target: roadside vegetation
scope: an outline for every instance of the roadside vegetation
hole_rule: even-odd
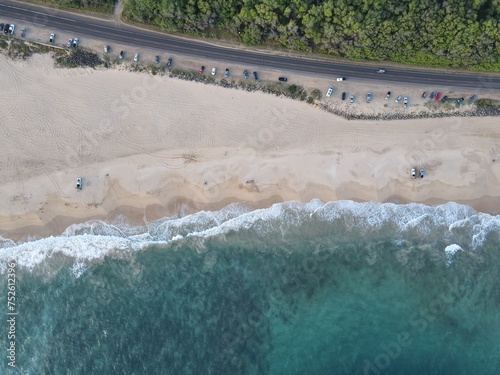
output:
[[[6,54],[13,59],[25,59],[35,53],[47,53],[51,51],[55,52],[56,54],[59,53],[58,49],[27,41],[7,36],[0,35],[0,50]]]
[[[34,2],[38,2],[69,8],[91,11],[91,12],[108,13],[112,13],[114,9],[115,0],[34,0]],[[32,1],[30,0],[24,0],[27,1]]]
[[[228,37],[250,45],[262,45],[327,54],[332,56],[356,60],[392,61],[413,64],[486,70],[500,70],[500,0],[411,0],[403,2],[399,0],[292,0],[288,1],[234,0],[208,1],[202,0],[123,0],[123,18],[129,21],[153,25],[162,29],[208,37]]]

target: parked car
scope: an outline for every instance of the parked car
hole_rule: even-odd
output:
[[[23,28],[21,31],[21,37],[25,37],[26,33],[26,28]]]
[[[386,95],[385,100],[388,100],[390,98],[391,94],[391,93],[389,90]]]
[[[437,92],[437,93],[434,99],[435,101],[439,101],[439,100],[441,96],[441,92]]]
[[[249,77],[248,71],[246,70],[244,70],[243,73],[245,78],[248,79]]]
[[[225,71],[224,77],[227,78],[229,77],[229,70],[227,67]]]
[[[420,174],[420,178],[423,178],[425,173],[424,169],[422,167],[419,172]]]
[[[326,97],[330,97],[333,92],[334,89],[333,86],[330,86],[327,91],[326,96]]]
[[[4,33],[7,34],[8,34],[9,30],[10,24],[6,24],[4,29]]]
[[[13,24],[12,23],[9,27],[9,32],[12,36],[14,33],[15,29],[15,25]]]
[[[155,58],[155,63],[158,64],[159,64],[160,60],[160,57],[157,55]]]
[[[110,48],[110,46],[108,45],[104,45],[104,52],[107,53],[109,52]]]
[[[73,41],[73,47],[76,48],[78,47],[79,40],[78,38],[74,38]]]
[[[427,96],[427,92],[423,92],[422,96],[420,97],[423,99],[425,99]]]
[[[255,80],[258,80],[258,76],[256,71],[254,71],[253,74]]]
[[[402,97],[401,95],[396,98],[395,103],[399,103],[401,101]]]
[[[429,98],[431,100],[433,100],[435,97],[437,93],[436,92],[432,92]]]
[[[139,54],[137,53],[135,53],[134,57],[134,61],[137,62],[139,58]]]
[[[354,103],[354,98],[355,100],[354,96],[350,96],[350,104]]]
[[[442,104],[443,103],[448,99],[448,96],[445,95],[441,100]]]
[[[124,51],[121,51],[119,55],[119,58],[122,59],[123,59],[124,55]]]
[[[213,67],[211,73],[211,75],[216,75],[216,69],[217,68]]]
[[[404,102],[404,108],[407,108],[408,102],[408,98],[406,97],[405,96],[403,100]]]
[[[77,181],[76,184],[76,188],[80,190],[82,190],[82,179],[83,178],[79,177],[75,180]]]
[[[73,41],[71,37],[68,41],[67,46],[68,48],[72,46],[72,43]]]
[[[464,99],[462,96],[461,98],[459,98],[455,101],[459,104],[464,101]]]
[[[287,82],[287,78],[285,77],[279,77],[278,80],[282,82]]]
[[[201,68],[199,70],[200,73],[203,73],[205,69],[205,66],[201,66]]]
[[[381,74],[387,72],[383,69],[379,69],[378,68],[377,73]]]
[[[412,168],[411,171],[411,176],[414,180],[416,177],[416,168]]]
[[[49,39],[49,43],[54,43],[55,38],[55,34],[53,33],[51,33]]]
[[[343,77],[342,77],[340,77],[335,80],[339,81],[343,81],[347,79]]]
[[[366,96],[366,100],[368,104],[369,102],[370,104],[371,100],[372,95],[369,91]]]
[[[476,99],[477,97],[478,96],[475,95],[471,96],[468,100],[468,101],[472,101]]]
[[[342,100],[345,100],[346,98],[346,92],[343,92],[342,95]]]
[[[172,64],[172,58],[168,58],[167,62],[167,66],[171,66]]]
[[[3,31],[4,30],[4,26],[6,26],[2,23],[0,23],[0,31]]]

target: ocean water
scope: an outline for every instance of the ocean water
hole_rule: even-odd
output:
[[[175,374],[329,375],[366,374],[466,374],[489,375],[500,374],[500,219],[454,203],[434,207],[417,204],[402,205],[343,201],[325,203],[315,200],[305,204],[287,202],[254,212],[240,205],[232,205],[218,212],[202,212],[180,218],[164,218],[140,227],[114,226],[97,220],[72,226],[59,236],[18,243],[0,238],[0,274],[2,322],[0,329],[3,343],[0,374]],[[8,273],[15,273],[15,364],[10,358],[8,333],[12,331],[7,303]]]

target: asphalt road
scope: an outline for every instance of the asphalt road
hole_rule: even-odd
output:
[[[288,70],[331,77],[345,77],[356,81],[373,80],[384,82],[431,85],[437,89],[448,87],[466,88],[477,90],[500,90],[500,74],[469,73],[457,72],[452,73],[433,70],[393,68],[386,68],[386,74],[376,74],[377,67],[369,66],[352,62],[340,62],[320,61],[295,57],[276,55],[232,48],[228,48],[172,36],[123,24],[117,24],[112,20],[91,17],[77,13],[42,7],[37,5],[9,0],[3,0],[0,4],[0,22],[9,22],[9,19],[23,20],[27,25],[32,24],[46,27],[54,32],[65,31],[78,35],[81,42],[85,42],[83,36],[87,36],[98,39],[110,44],[114,42],[144,48],[157,49],[162,52],[177,53],[195,57],[201,60],[205,58],[254,67]]]

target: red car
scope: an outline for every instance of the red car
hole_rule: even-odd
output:
[[[199,70],[200,73],[203,73],[205,69],[205,66],[202,66]]]
[[[439,100],[441,96],[441,92],[438,92],[435,97],[434,99],[435,101],[439,101]]]

